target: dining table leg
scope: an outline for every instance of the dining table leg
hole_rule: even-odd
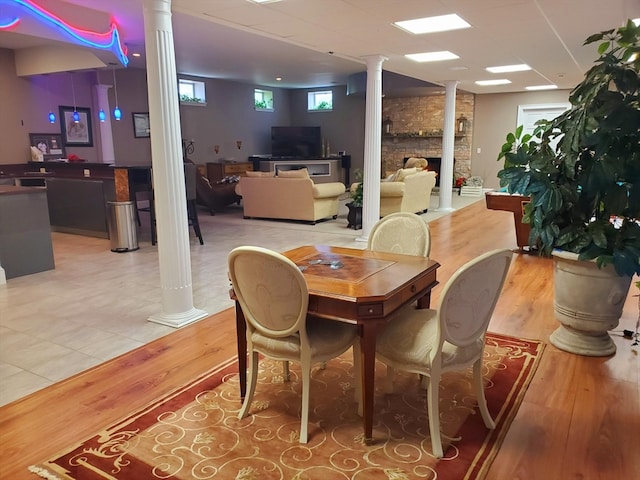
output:
[[[363,424],[364,428],[365,444],[373,444],[373,420],[374,404],[375,382],[375,368],[376,338],[379,325],[376,321],[369,321],[361,323],[359,331],[360,335],[362,385]]]
[[[235,305],[236,319],[237,347],[240,392],[241,402],[245,398],[247,382],[246,376],[247,368],[247,351],[246,328],[246,321],[239,303],[236,299]]]
[[[417,308],[420,309],[426,309],[430,308],[431,293],[430,289],[424,296],[420,297],[417,301]]]

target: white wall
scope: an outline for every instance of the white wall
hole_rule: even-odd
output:
[[[515,131],[517,120],[518,106],[526,104],[538,104],[567,102],[570,92],[569,90],[556,90],[550,91],[498,94],[475,95],[475,108],[471,157],[472,175],[477,175],[484,178],[484,188],[499,188],[499,180],[496,173],[502,168],[502,162],[496,161],[502,146],[505,142],[507,133]]]

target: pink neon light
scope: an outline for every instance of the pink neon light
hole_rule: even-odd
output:
[[[36,18],[41,18],[45,23],[50,23],[79,42],[95,48],[106,49],[112,50],[118,57],[122,64],[126,66],[128,64],[127,51],[127,47],[121,44],[120,37],[116,24],[112,23],[108,32],[103,33],[75,27],[71,25],[54,14],[36,4],[30,0],[0,0],[0,5],[4,3],[11,3],[25,9],[27,13],[34,14]],[[14,19],[8,20],[0,19],[0,29],[7,29],[15,27],[19,22],[21,18],[17,17]]]

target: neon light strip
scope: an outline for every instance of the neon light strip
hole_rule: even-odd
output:
[[[32,2],[31,0],[0,0],[0,5],[5,4],[11,4],[23,8],[27,14],[31,15],[37,20],[52,26],[73,39],[77,43],[86,45],[95,48],[112,51],[123,65],[127,66],[129,60],[127,56],[127,48],[121,42],[119,33],[116,24],[112,23],[108,32],[101,33],[82,29],[72,26],[57,16]],[[20,21],[20,17],[13,18],[0,18],[0,30],[4,30],[15,27]]]

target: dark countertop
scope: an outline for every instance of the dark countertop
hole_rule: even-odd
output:
[[[27,193],[46,193],[42,188],[34,187],[29,187],[6,185],[0,185],[0,195],[22,194]]]

